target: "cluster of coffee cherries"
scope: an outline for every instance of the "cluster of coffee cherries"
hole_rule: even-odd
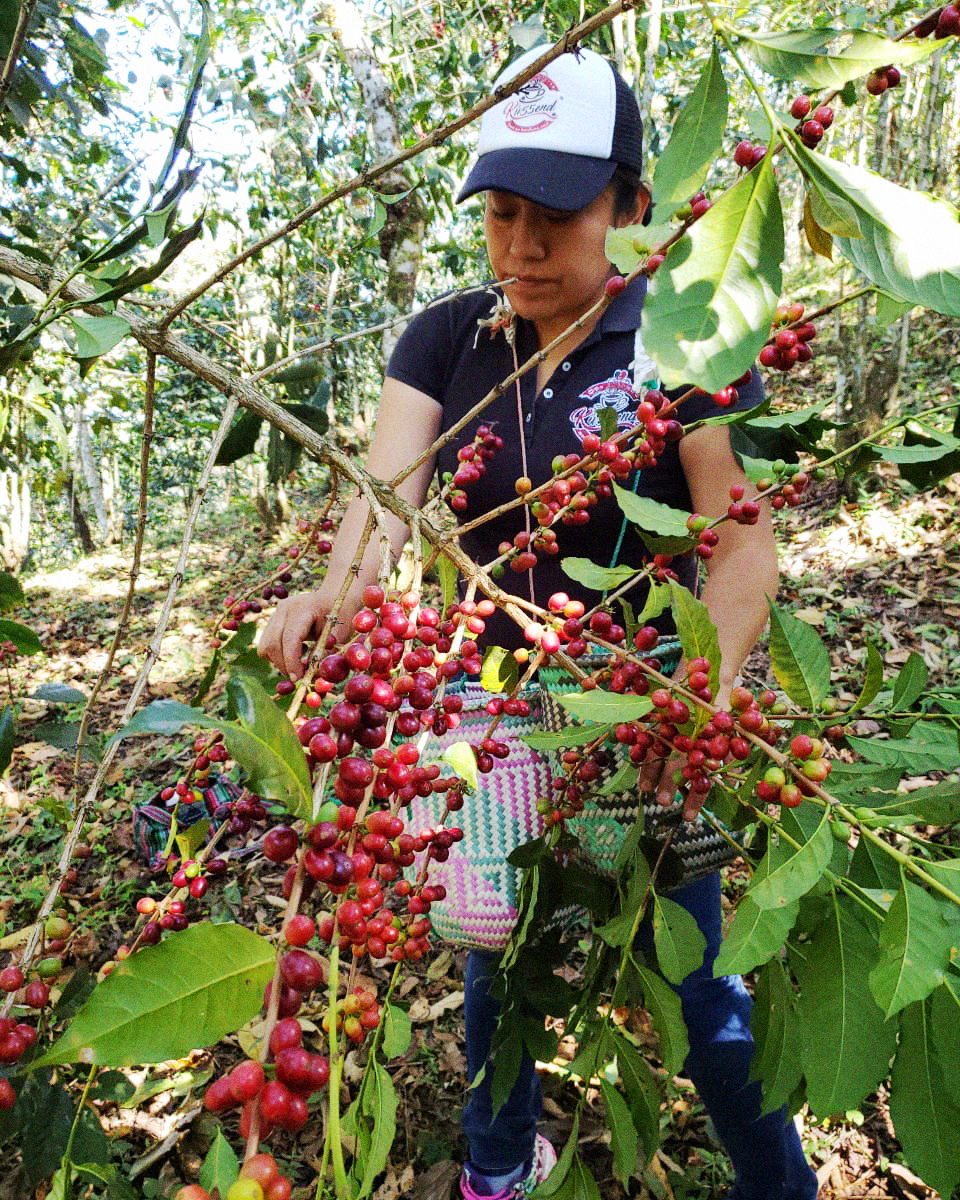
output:
[[[51,987],[43,980],[59,973],[63,965],[59,955],[51,953],[58,942],[62,946],[70,931],[69,924],[62,918],[50,917],[46,924],[57,923],[54,932],[61,935],[45,943],[45,949],[48,955],[37,963],[33,971],[38,977],[28,982],[24,969],[14,962],[0,970],[0,990],[7,995],[6,1014],[0,1017],[0,1064],[7,1066],[16,1065],[37,1042],[37,1031],[34,1026],[8,1014],[14,1005],[34,1010],[42,1010],[49,1004]],[[14,1108],[17,1096],[14,1087],[8,1078],[0,1076],[0,1112]]]
[[[897,67],[889,65],[877,69],[868,76],[865,87],[868,93],[874,96],[879,96],[891,88],[897,87],[901,82],[901,73]]]
[[[486,470],[486,464],[503,446],[503,440],[488,425],[480,424],[477,429],[472,441],[457,451],[457,457],[460,465],[454,474],[443,481],[452,485],[447,497],[450,507],[456,512],[462,512],[468,507],[468,497],[463,489],[482,478]]]
[[[219,1200],[290,1200],[292,1189],[291,1180],[282,1174],[272,1155],[261,1151],[247,1159],[241,1167],[238,1176]],[[179,1189],[174,1195],[173,1200],[213,1200],[211,1194],[199,1184],[191,1184]]]
[[[806,147],[813,149],[821,142],[827,129],[834,123],[834,110],[828,105],[820,105],[812,109],[812,102],[809,96],[802,94],[794,98],[790,107],[790,115],[799,122],[797,127],[801,140]]]
[[[498,547],[499,560],[491,565],[491,576],[496,579],[502,577],[505,567],[519,575],[537,565],[539,555],[554,556],[559,552],[556,533],[553,529],[544,527],[529,533],[524,530],[519,531],[511,541],[502,541]],[[542,515],[546,506],[538,501],[531,507]],[[551,498],[548,505],[553,506],[556,502]],[[552,511],[559,512],[559,506]],[[522,484],[523,480],[517,481]],[[577,508],[578,513],[582,510]]]
[[[941,39],[951,36],[960,36],[960,7],[954,3],[950,3],[930,15],[916,25],[911,31],[914,36],[921,39],[931,36]]]
[[[19,655],[19,649],[14,643],[8,640],[0,641],[0,665],[9,664],[16,660]]]
[[[777,476],[776,480],[765,476],[760,478],[756,485],[759,492],[765,493],[776,487],[776,492],[771,497],[771,507],[779,511],[786,507],[794,508],[798,506],[809,486],[811,477],[807,472],[786,463],[782,460],[777,460],[771,465]]]
[[[803,321],[804,311],[803,303],[797,302],[788,306],[779,306],[774,317],[774,327],[780,326],[770,341],[760,351],[758,358],[762,366],[786,372],[796,365],[809,362],[813,356],[813,349],[809,344],[816,336],[817,330],[812,321]]]
[[[742,140],[737,145],[734,152],[734,160],[737,166],[745,170],[751,170],[763,160],[767,153],[768,147],[762,144],[754,144],[747,140]]]
[[[823,784],[830,772],[832,763],[824,757],[825,742],[804,733],[793,735],[789,745],[789,754],[800,773],[799,777],[787,773],[782,766],[775,765],[768,768],[757,786],[758,799],[766,803],[776,803],[792,808],[800,805],[804,796],[814,794],[810,784]]]
[[[241,1107],[239,1133],[248,1138],[254,1114],[258,1112],[260,1137],[267,1138],[275,1128],[297,1133],[309,1120],[308,1098],[327,1088],[330,1072],[329,1061],[326,1056],[308,1051],[303,1045],[303,1029],[292,1015],[277,1020],[270,1035],[267,1066],[249,1058],[239,1063],[227,1074],[216,1079],[204,1093],[204,1105],[208,1111],[219,1113]]]

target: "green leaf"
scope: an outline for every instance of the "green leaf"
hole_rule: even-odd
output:
[[[804,895],[819,881],[830,862],[833,852],[833,838],[831,830],[829,813],[825,810],[816,830],[808,841],[783,862],[762,878],[755,879],[747,893],[761,909],[785,908]]]
[[[754,1007],[750,1026],[757,1046],[751,1064],[751,1079],[760,1079],[763,1085],[763,1113],[773,1112],[786,1103],[800,1083],[802,1076],[799,1014],[793,989],[782,964],[775,958],[763,967],[756,982]]]
[[[412,1033],[412,1023],[408,1012],[394,1004],[387,1004],[384,1015],[384,1032],[382,1046],[384,1056],[388,1059],[392,1059],[404,1054],[410,1045]]]
[[[867,640],[867,669],[860,695],[850,711],[855,711],[866,707],[876,698],[883,684],[884,672],[884,665],[883,658],[872,642]]]
[[[451,766],[458,776],[463,779],[471,790],[476,790],[479,784],[479,776],[476,756],[470,742],[460,741],[453,744],[443,750],[440,757]]]
[[[92,359],[104,354],[116,346],[130,331],[130,322],[116,316],[105,316],[99,317],[79,316],[72,313],[68,315],[76,337],[76,356],[81,359]]]
[[[15,710],[12,705],[6,705],[0,712],[0,776],[6,771],[12,759],[16,734],[16,723]]]
[[[749,893],[744,895],[737,906],[733,921],[722,943],[714,968],[715,976],[745,974],[768,961],[781,949],[799,914],[799,899],[780,907],[761,909]]]
[[[951,948],[957,938],[957,928],[948,923],[945,907],[924,890],[911,882],[902,879],[902,885],[889,909],[881,931],[879,960],[870,974],[870,984],[875,998],[887,1018],[914,1002],[922,1000],[944,981],[951,954]]]
[[[574,692],[557,694],[555,698],[562,706],[576,718],[582,721],[614,724],[638,719],[651,710],[652,705],[647,697],[621,695],[598,688],[588,692]]]
[[[924,774],[931,771],[952,771],[960,767],[960,747],[958,743],[957,732],[952,726],[940,725],[930,722],[917,722],[908,738],[884,740],[850,737],[848,741],[850,748],[871,762],[886,766],[892,766],[917,774]]]
[[[960,315],[960,217],[954,206],[927,194],[903,188],[866,169],[808,150],[792,132],[787,131],[787,145],[804,174],[830,203],[844,206],[852,212],[860,237],[837,237],[837,247],[867,278],[891,297],[953,316]]]
[[[200,1169],[199,1176],[199,1184],[210,1193],[215,1187],[223,1198],[229,1189],[239,1175],[240,1164],[236,1154],[220,1128],[217,1128],[214,1139]]]
[[[833,898],[828,915],[792,962],[801,986],[800,1000],[802,1057],[809,1105],[819,1118],[858,1107],[864,1096],[886,1075],[896,1042],[896,1021],[886,1021],[870,990],[868,976],[877,952],[877,936],[872,927],[868,929],[861,914],[845,896]]]
[[[0,612],[5,612],[23,603],[25,599],[24,591],[18,579],[7,571],[0,571]]]
[[[877,324],[884,328],[890,325],[910,310],[912,306],[907,302],[901,301],[882,292],[876,292],[876,307],[875,311]]]
[[[823,28],[795,31],[751,34],[738,30],[748,43],[751,52],[763,69],[778,79],[824,89],[841,89],[845,83],[890,63],[907,65],[925,58],[937,48],[936,42],[907,39],[895,41],[864,31]],[[841,49],[829,50],[840,40],[848,43]]]
[[[142,709],[116,734],[119,738],[150,733],[170,735],[179,732],[185,725],[197,725],[203,727],[216,727],[218,723],[199,709],[193,708],[174,700],[157,700]]]
[[[634,225],[608,228],[605,239],[605,256],[622,274],[627,274],[634,269],[639,262],[657,249],[672,236],[675,231],[673,224]]]
[[[219,450],[215,460],[216,467],[230,465],[254,451],[263,419],[255,413],[244,410],[235,421],[228,432]]]
[[[627,791],[631,791],[635,788],[639,775],[639,767],[626,760],[617,771],[598,791],[598,795],[616,795]]]
[[[956,1104],[960,1104],[960,981],[954,976],[932,994],[930,1005],[934,1045],[943,1071],[948,1093]]]
[[[39,699],[51,704],[73,705],[85,703],[87,698],[84,693],[73,687],[59,682],[51,682],[39,685],[31,694],[31,698]]]
[[[800,707],[808,710],[817,708],[830,691],[830,659],[826,646],[812,627],[768,601],[770,613],[770,633],[769,644],[772,668],[778,681],[791,700]]]
[[[681,1071],[689,1050],[687,1033],[678,996],[659,974],[644,966],[638,966],[637,970],[643,987],[646,1007],[659,1038],[662,1063],[668,1075],[672,1077]]]
[[[658,159],[653,178],[652,195],[660,220],[683,204],[698,191],[719,151],[724,137],[728,108],[728,92],[716,43],[695,87],[677,115],[669,141]]]
[[[609,731],[610,725],[589,724],[585,726],[569,725],[555,732],[545,731],[525,735],[520,739],[532,748],[541,751],[552,751],[585,744],[605,735]]]
[[[489,646],[484,654],[479,684],[488,692],[499,693],[513,690],[519,678],[518,664],[512,654],[498,646]]]
[[[660,1107],[661,1097],[659,1088],[649,1065],[626,1035],[616,1028],[611,1033],[615,1049],[618,1070],[624,1089],[633,1124],[640,1137],[643,1150],[644,1162],[650,1162],[659,1145]]]
[[[267,940],[239,925],[202,922],[123,961],[104,979],[61,1037],[47,1053],[33,1062],[32,1067],[79,1062],[111,1067],[129,1066],[182,1057],[191,1049],[209,1046],[250,1020],[262,1006],[263,992],[272,975],[275,953]]]
[[[600,1083],[601,1094],[607,1114],[607,1127],[610,1132],[614,1171],[621,1183],[625,1184],[636,1170],[639,1148],[638,1134],[625,1099],[615,1087],[605,1079],[601,1078]]]
[[[682,906],[655,892],[653,896],[653,929],[658,964],[663,974],[670,983],[681,984],[691,972],[702,966],[706,940],[694,918]]]
[[[671,598],[671,605],[678,633],[686,662],[698,657],[704,657],[709,663],[710,686],[715,693],[718,686],[721,656],[717,631],[705,604],[697,598],[686,588],[673,580],[668,580]]]
[[[900,1017],[900,1044],[893,1067],[890,1091],[890,1110],[896,1132],[909,1165],[940,1196],[951,1196],[960,1178],[960,1106],[946,1089],[943,1067],[933,1034],[929,1004],[918,1002],[903,1010]]]
[[[0,641],[8,641],[14,644],[21,654],[31,655],[41,652],[42,646],[37,634],[27,626],[15,621],[0,617]]]
[[[894,709],[901,711],[908,710],[922,694],[927,684],[929,671],[923,656],[912,650],[907,660],[901,668],[893,684],[892,704]]]
[[[312,787],[303,748],[289,720],[276,706],[256,678],[239,671],[232,674],[227,686],[227,696],[238,716],[239,723],[218,722],[230,754],[244,770],[253,790],[267,798],[281,801],[296,816],[313,817]]]
[[[361,1200],[370,1194],[377,1178],[385,1168],[396,1131],[397,1097],[390,1075],[375,1056],[370,1056],[359,1095],[343,1117],[344,1132],[357,1134],[358,1152],[362,1139],[366,1153],[358,1153],[350,1171],[360,1186],[354,1200]]]
[[[617,504],[628,520],[642,529],[652,533],[685,539],[692,548],[696,541],[691,537],[686,522],[690,514],[661,503],[644,496],[640,496],[614,483],[613,488]]]
[[[560,1194],[560,1189],[566,1182],[570,1175],[575,1158],[579,1132],[580,1111],[578,1107],[574,1112],[572,1128],[567,1140],[560,1154],[556,1165],[547,1180],[537,1186],[531,1194],[532,1200],[541,1197],[548,1197]]]
[[[653,620],[669,607],[670,601],[670,590],[665,584],[655,584],[651,583],[645,603],[641,611],[636,617],[636,623],[637,627]]]
[[[442,607],[444,612],[454,600],[457,593],[458,569],[446,554],[441,553],[437,561],[436,568],[441,583]]]
[[[568,577],[594,591],[605,592],[615,589],[638,574],[638,569],[623,565],[612,567],[602,567],[585,558],[569,557],[561,560],[561,568]]]
[[[758,167],[742,176],[674,245],[652,279],[642,318],[643,340],[667,387],[693,383],[713,394],[736,379],[752,364],[766,340],[782,287],[781,263],[784,255],[783,219],[769,154]]]

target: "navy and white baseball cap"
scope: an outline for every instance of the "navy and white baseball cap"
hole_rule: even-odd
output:
[[[608,60],[588,49],[562,54],[506,99],[486,111],[481,119],[478,157],[457,198],[458,202],[488,188],[508,192],[560,211],[577,211],[591,204],[609,184],[619,164],[640,175],[642,171],[642,121],[634,93]],[[545,52],[541,45],[523,54],[497,78],[494,87],[507,83]]]

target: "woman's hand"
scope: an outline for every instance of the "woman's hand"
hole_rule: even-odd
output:
[[[304,643],[313,641],[320,634],[326,614],[323,605],[321,591],[298,593],[279,602],[261,634],[257,650],[260,656],[267,659],[279,670],[293,680],[300,679],[304,670],[303,661]]]

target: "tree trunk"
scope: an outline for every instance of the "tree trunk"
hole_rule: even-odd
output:
[[[367,116],[367,135],[374,161],[394,155],[402,147],[392,94],[388,81],[367,40],[361,15],[353,0],[335,0],[335,20],[345,59],[353,72],[362,95]],[[426,226],[426,213],[419,197],[415,191],[386,206],[386,219],[379,233],[380,253],[387,265],[386,297],[387,319],[410,311],[415,301],[417,276]],[[380,187],[383,194],[396,195],[409,191],[412,180],[403,170],[396,170],[383,177]],[[382,342],[384,366],[400,333],[400,327],[384,331]]]
[[[28,548],[32,505],[29,481],[26,474],[7,470],[0,472],[0,558],[5,569],[14,573],[19,570],[26,556]]]
[[[78,408],[76,430],[76,457],[87,489],[97,522],[101,544],[107,544],[109,537],[109,526],[99,465],[94,454],[87,418],[82,408]]]

